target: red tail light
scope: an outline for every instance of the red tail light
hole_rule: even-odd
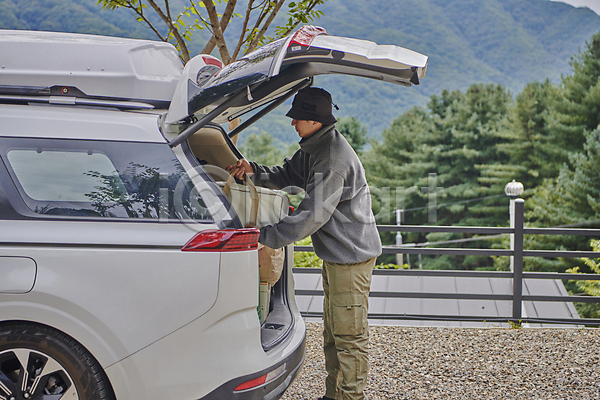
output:
[[[294,35],[288,47],[295,44],[308,47],[312,42],[315,37],[322,34],[326,34],[325,29],[320,27],[308,25],[300,28]]]
[[[203,231],[197,234],[187,243],[183,246],[182,251],[201,251],[208,252],[215,251],[219,252],[242,251],[257,249],[258,245],[259,229],[250,228],[248,229],[218,230],[209,230]]]

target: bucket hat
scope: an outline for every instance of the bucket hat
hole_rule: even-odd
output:
[[[300,120],[306,120],[320,122],[324,124],[333,124],[337,122],[337,120],[332,113],[332,99],[331,94],[321,88],[308,87],[301,90],[297,93],[293,101],[292,106],[286,115],[287,116],[293,119]]]

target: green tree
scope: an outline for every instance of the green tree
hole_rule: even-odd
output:
[[[368,135],[366,127],[355,117],[345,117],[339,119],[336,125],[338,130],[348,141],[356,153],[360,156],[362,152],[363,147],[367,144],[367,139]]]
[[[552,162],[558,152],[549,128],[549,116],[558,96],[556,87],[547,80],[543,82],[533,82],[528,84],[521,93],[517,95],[515,103],[509,112],[508,125],[498,133],[507,141],[498,144],[498,150],[508,156],[509,162],[504,162],[479,166],[482,170],[483,180],[491,186],[495,185],[498,190],[513,179],[522,183],[525,189],[522,197],[527,198],[533,194],[536,188],[546,180],[557,176],[561,164]],[[494,257],[494,268],[498,270],[509,270],[509,257]],[[506,237],[493,245],[499,248],[509,248],[509,238]],[[525,201],[525,206],[528,210],[533,204],[529,201]],[[530,259],[526,259],[526,265]]]
[[[506,141],[497,144],[498,151],[506,156],[500,163],[480,165],[484,177],[481,179],[490,185],[503,186],[514,179],[522,183],[525,189],[524,196],[528,196],[533,192],[534,188],[542,184],[545,179],[557,177],[561,164],[549,161],[554,159],[558,151],[557,147],[548,128],[548,117],[557,96],[557,88],[547,80],[543,83],[539,82],[529,83],[521,93],[517,95],[514,106],[510,108],[507,125],[497,133]]]
[[[600,318],[600,304],[596,303],[575,303],[578,313],[585,318]],[[579,291],[592,296],[600,296],[600,281],[581,281],[577,280],[575,284]],[[582,258],[581,261],[590,269],[592,273],[600,274],[600,259],[596,259]],[[600,240],[591,240],[591,246],[593,250],[597,252],[600,251]],[[576,267],[567,270],[567,272],[576,273],[580,273],[580,267]]]
[[[587,135],[584,152],[571,154],[569,164],[564,166],[556,180],[549,181],[536,189],[535,195],[530,199],[532,210],[527,213],[526,217],[533,225],[545,227],[558,226],[585,227],[589,228],[600,227],[600,160],[600,128]],[[527,243],[528,248],[556,249],[589,250],[588,238],[576,236],[545,236],[531,238]],[[567,268],[582,264],[575,259],[547,259],[531,258],[526,265],[528,270],[547,270],[563,272]]]
[[[493,225],[505,222],[506,216],[491,215],[486,211],[484,216],[473,214],[473,210],[484,213],[465,201],[488,196],[490,191],[480,183],[481,170],[478,166],[493,162],[501,162],[508,157],[499,151],[498,144],[505,142],[498,132],[505,127],[508,111],[513,99],[502,85],[472,85],[465,93],[443,91],[441,95],[432,95],[427,110],[414,108],[394,121],[391,128],[385,131],[382,136],[383,143],[374,143],[365,161],[371,182],[392,187],[404,187],[407,192],[405,209],[422,206],[433,197],[431,192],[423,189],[431,184],[431,174],[436,174],[437,199],[453,206],[438,207],[436,224],[454,225],[469,218],[480,224]],[[423,217],[427,218],[427,212],[416,212],[413,216],[406,214],[410,223],[424,223]]]
[[[550,127],[556,148],[560,150],[557,154],[555,160],[560,163],[567,162],[571,153],[581,151],[586,140],[586,134],[596,129],[600,122],[600,33],[596,33],[587,44],[584,50],[573,56],[571,60],[572,74],[562,78],[560,95],[557,100],[554,112],[549,116]]]
[[[287,2],[288,10],[285,25],[275,27],[275,37],[267,37],[267,31],[287,0],[248,0],[243,15],[235,11],[239,9],[237,0],[227,0],[224,6],[220,6],[223,0],[190,0],[181,5],[165,0],[162,5],[156,0],[97,0],[103,9],[110,10],[125,8],[131,10],[139,22],[148,27],[163,41],[172,43],[177,47],[184,62],[190,61],[188,46],[194,31],[207,30],[212,34],[201,53],[210,54],[216,47],[223,63],[226,65],[236,60],[242,51],[248,53],[257,47],[276,38],[286,36],[301,23],[307,23],[324,14],[315,8],[328,0],[300,0]],[[243,19],[241,30],[231,47],[227,42],[224,33],[235,16]],[[156,15],[165,26],[156,25]]]
[[[503,191],[505,183],[492,185],[485,181],[484,164],[502,164],[509,157],[499,150],[499,145],[507,141],[498,133],[507,128],[508,112],[514,100],[502,85],[472,85],[465,93],[458,91],[443,91],[441,95],[432,95],[426,109],[417,107],[399,116],[383,134],[381,143],[376,141],[365,155],[364,162],[370,184],[391,187],[390,191],[380,189],[380,195],[375,198],[378,206],[384,203],[387,192],[395,204],[375,210],[381,222],[390,223],[389,216],[395,206],[405,210],[405,223],[414,224],[428,223],[443,225],[506,225],[508,221],[508,203]],[[457,257],[437,257],[427,260],[426,265],[430,268],[447,269],[461,267],[471,269],[491,266],[492,260]],[[457,235],[433,233],[424,237],[420,235],[408,235],[408,241],[443,241],[461,238]]]
[[[294,252],[294,267],[299,268],[322,268],[323,263],[321,259],[313,252]],[[312,246],[312,240],[310,236],[295,243],[296,245],[303,246]]]
[[[506,224],[506,199],[502,196],[505,183],[489,179],[489,172],[483,167],[488,164],[504,164],[508,158],[505,154],[499,151],[499,145],[505,142],[500,133],[506,127],[508,114],[513,100],[508,91],[500,85],[472,85],[464,95],[453,101],[453,105],[449,107],[442,113],[443,117],[439,119],[441,142],[447,145],[436,151],[434,158],[437,170],[439,185],[447,188],[447,199],[455,205],[441,210],[442,224],[456,224],[460,222],[464,224],[493,226]],[[462,201],[477,199],[479,200],[467,203]],[[433,109],[441,107],[436,104]],[[436,143],[432,143],[435,149]]]
[[[583,51],[572,58],[573,75],[564,76],[557,93],[557,97],[547,119],[553,157],[550,161],[562,166],[557,176],[547,180],[535,189],[533,197],[528,201],[529,205],[526,218],[533,226],[548,227],[556,226],[589,227],[600,226],[600,186],[598,178],[600,174],[600,134],[598,130],[600,103],[600,34],[596,34]],[[526,246],[531,249],[554,249],[589,250],[588,238],[573,236],[537,236],[527,239]],[[526,260],[525,269],[540,271],[560,271],[580,265],[584,269],[588,268],[576,259],[549,259],[531,258]]]
[[[285,147],[281,144],[277,145],[273,136],[267,132],[263,132],[260,134],[251,134],[246,139],[239,147],[240,150],[248,160],[254,161],[262,165],[281,165],[285,157],[290,156],[295,151],[298,146],[295,144]]]
[[[435,171],[429,171],[437,174],[437,186],[444,187],[438,204],[445,204],[437,207],[438,224],[445,225],[506,226],[508,221],[508,203],[503,190],[506,183],[496,177],[497,169],[488,165],[503,165],[508,158],[498,147],[507,141],[499,133],[506,129],[509,111],[513,103],[510,93],[502,85],[484,85],[478,84],[470,87],[464,94],[456,93],[439,98],[432,96],[430,108],[436,111],[434,118],[437,133],[428,144],[427,149],[423,154],[435,165]],[[467,257],[435,257],[428,262],[434,268],[456,268],[473,269],[490,268],[493,264],[493,259],[485,257],[465,256]],[[431,233],[426,237],[429,242],[473,238],[469,235]],[[481,242],[463,242],[462,247],[481,247]]]
[[[408,188],[413,186],[416,178],[411,164],[418,148],[421,144],[423,136],[430,135],[435,127],[428,111],[422,107],[414,107],[395,118],[390,127],[384,130],[381,136],[381,141],[372,139],[370,149],[364,153],[362,159],[367,175],[369,184],[377,188],[382,188],[386,187],[393,188],[399,187]]]
[[[549,226],[562,225],[575,225],[600,220],[600,170],[600,128],[588,134],[584,147],[583,152],[570,154],[569,163],[562,168],[557,179],[538,188],[536,195],[532,200],[534,208],[528,215],[529,220],[537,225]]]
[[[587,135],[583,152],[570,154],[569,163],[564,165],[556,179],[549,180],[534,189],[532,197],[527,200],[528,210],[525,215],[528,224],[541,227],[557,227],[555,226],[594,228],[600,227],[600,154],[600,128]],[[524,245],[526,249],[583,250],[589,250],[589,238],[582,236],[558,236],[552,235],[542,236],[537,235],[526,237]],[[577,259],[565,258],[553,259],[549,258],[529,257],[524,260],[524,269],[530,271],[552,271],[563,272],[567,269],[579,266],[587,272],[588,268]],[[508,270],[508,258],[496,258],[496,269]]]

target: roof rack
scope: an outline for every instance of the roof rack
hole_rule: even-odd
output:
[[[49,87],[0,85],[0,102],[9,103],[41,103],[57,105],[85,106],[102,107],[113,107],[121,109],[149,110],[154,109],[166,109],[169,105],[168,101],[138,99],[125,99],[112,97],[96,96],[89,96],[77,88],[70,86],[55,86]]]

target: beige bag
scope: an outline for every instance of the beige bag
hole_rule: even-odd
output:
[[[261,187],[256,187],[252,181],[246,176],[244,185],[237,184],[232,174],[224,184],[218,183],[223,186],[223,191],[230,200],[239,217],[244,225],[248,224],[259,227],[273,224],[278,222],[288,215],[289,205],[289,198],[284,192]]]
[[[259,259],[259,274],[261,283],[267,283],[272,286],[278,281],[282,273],[285,256],[283,248],[275,249],[263,245],[259,243],[258,257]]]
[[[244,185],[237,184],[232,174],[223,185],[223,191],[227,195],[241,220],[244,225],[264,226],[276,223],[287,215],[289,208],[289,198],[284,192],[261,187],[255,187],[254,183],[246,176]],[[278,281],[282,273],[285,257],[284,248],[275,249],[259,244],[258,254],[259,258],[259,269],[260,281],[272,285]]]

